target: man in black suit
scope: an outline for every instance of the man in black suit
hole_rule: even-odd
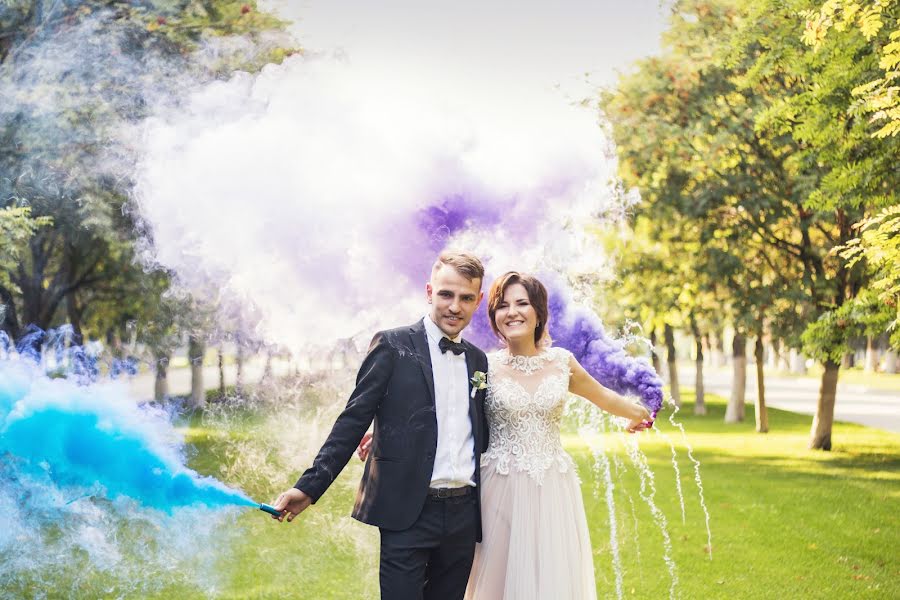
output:
[[[352,516],[360,521],[379,527],[381,535],[380,574],[381,595],[384,600],[428,599],[449,600],[463,597],[473,559],[475,543],[481,539],[480,484],[480,454],[486,449],[488,432],[483,407],[485,390],[477,383],[489,369],[485,353],[460,337],[481,301],[484,270],[479,260],[469,254],[444,252],[436,260],[425,292],[430,307],[425,317],[413,325],[376,333],[359,371],[355,389],[312,465],[292,488],[280,495],[273,505],[289,521],[320,498],[347,463],[374,419],[374,433]]]

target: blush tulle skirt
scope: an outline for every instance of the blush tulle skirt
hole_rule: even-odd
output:
[[[542,484],[511,464],[507,475],[497,472],[495,462],[485,460],[482,465],[482,487],[481,494],[483,541],[478,544],[465,598],[472,600],[595,600],[596,596],[592,550],[579,481],[573,465],[566,473],[552,467],[545,471]]]

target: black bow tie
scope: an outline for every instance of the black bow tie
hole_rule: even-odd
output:
[[[439,347],[442,353],[446,353],[448,350],[452,351],[455,355],[463,354],[466,350],[465,346],[461,343],[457,343],[452,341],[446,337],[442,337],[439,342]]]

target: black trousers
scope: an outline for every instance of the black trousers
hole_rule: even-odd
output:
[[[476,532],[476,489],[467,495],[441,499],[428,497],[417,521],[408,529],[401,531],[389,531],[381,528],[380,575],[381,600],[461,600],[464,596],[474,556]]]

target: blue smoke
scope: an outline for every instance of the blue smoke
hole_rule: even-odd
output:
[[[241,492],[228,487],[214,478],[201,476],[185,466],[181,451],[182,441],[172,427],[166,415],[149,407],[141,407],[128,395],[125,384],[113,381],[93,381],[94,369],[85,369],[85,361],[74,361],[75,372],[71,378],[59,376],[59,369],[53,371],[56,378],[51,378],[33,355],[7,352],[6,358],[0,358],[0,456],[5,464],[3,477],[21,487],[21,498],[32,497],[27,488],[45,488],[51,486],[71,500],[87,495],[105,497],[113,501],[127,496],[141,505],[170,513],[180,507],[200,505],[212,508],[229,505],[256,506],[254,502]]]

